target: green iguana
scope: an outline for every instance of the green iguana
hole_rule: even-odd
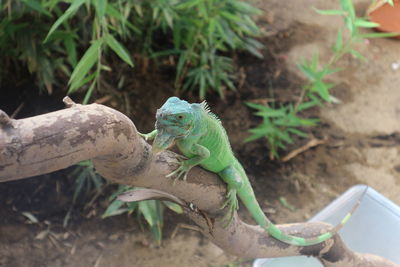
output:
[[[357,203],[353,208],[351,212],[331,231],[312,238],[303,238],[285,234],[266,217],[259,205],[257,201],[248,178],[242,166],[233,154],[226,132],[220,121],[209,109],[206,102],[198,103],[189,103],[176,97],[170,97],[161,108],[157,110],[156,119],[155,130],[147,134],[139,134],[147,140],[155,139],[152,146],[153,153],[155,153],[165,150],[175,144],[179,149],[188,159],[180,162],[180,166],[166,177],[176,176],[176,180],[183,175],[183,180],[186,180],[187,174],[192,167],[199,165],[212,172],[217,173],[228,186],[227,199],[222,208],[228,206],[230,216],[229,223],[231,221],[233,212],[238,208],[237,194],[257,223],[267,232],[275,238],[285,243],[298,246],[307,246],[317,244],[325,241],[335,235],[338,230],[345,224],[350,217],[352,212],[356,209]]]

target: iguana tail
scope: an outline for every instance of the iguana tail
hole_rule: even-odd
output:
[[[331,230],[315,237],[308,238],[304,238],[286,234],[274,224],[266,217],[264,213],[261,209],[254,195],[254,193],[249,183],[237,191],[238,195],[243,203],[249,211],[257,223],[267,232],[272,236],[280,241],[291,245],[300,246],[309,246],[321,243],[331,238],[343,227],[353,214],[360,204],[362,199],[368,188],[366,188],[362,195],[357,202],[352,208],[348,214],[342,219],[340,223]],[[244,170],[242,173],[245,175]]]

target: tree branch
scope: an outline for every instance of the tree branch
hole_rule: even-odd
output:
[[[86,159],[92,159],[96,169],[103,177],[118,183],[155,189],[174,195],[185,203],[185,210],[189,217],[202,229],[202,233],[227,252],[244,257],[277,257],[303,255],[318,257],[325,266],[399,266],[381,257],[353,252],[347,248],[339,235],[321,244],[308,247],[296,247],[285,244],[269,236],[259,227],[246,224],[235,214],[233,222],[226,228],[222,227],[222,219],[226,210],[220,210],[227,189],[216,175],[199,168],[191,169],[187,182],[179,181],[173,187],[172,180],[164,177],[177,167],[176,154],[167,151],[156,155],[151,154],[150,146],[137,134],[135,126],[126,116],[115,110],[98,104],[93,104],[84,106],[76,104],[67,97],[65,101],[69,108],[55,112],[19,120],[13,120],[0,110],[0,182],[15,180],[46,173],[65,168]],[[323,223],[298,223],[278,226],[286,233],[308,238],[326,231],[333,226]]]

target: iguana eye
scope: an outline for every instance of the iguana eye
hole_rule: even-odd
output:
[[[182,115],[178,115],[177,118],[181,120],[182,119],[185,117]]]

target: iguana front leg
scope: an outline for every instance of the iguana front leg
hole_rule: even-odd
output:
[[[175,178],[174,184],[183,174],[183,180],[186,181],[187,179],[187,175],[191,168],[199,164],[210,156],[210,151],[205,147],[198,144],[193,144],[188,150],[191,154],[195,155],[187,160],[181,161],[179,162],[180,166],[174,171],[166,176],[167,177],[177,176]]]

